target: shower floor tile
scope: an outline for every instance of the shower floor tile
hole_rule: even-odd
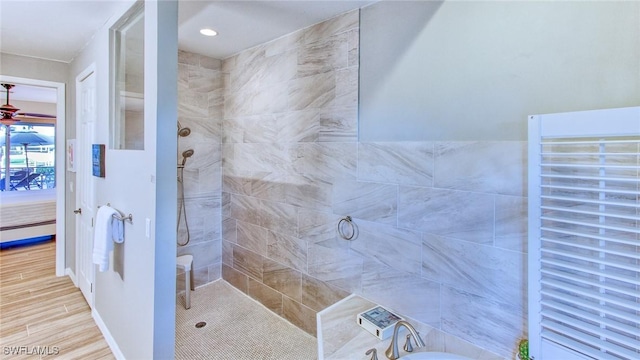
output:
[[[276,315],[260,304],[221,279],[208,285],[196,289],[191,295],[191,309],[184,310],[183,296],[179,295],[176,307],[176,359],[253,360],[283,359],[298,360],[317,360],[317,342],[315,338]],[[194,325],[200,322],[206,322],[206,326],[198,328]]]

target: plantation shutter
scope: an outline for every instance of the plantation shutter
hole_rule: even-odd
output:
[[[575,359],[640,359],[640,107],[548,115],[531,116],[529,126],[529,320],[530,353],[536,360]]]

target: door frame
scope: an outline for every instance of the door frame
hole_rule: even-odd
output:
[[[19,77],[0,75],[0,81],[18,84],[44,87],[55,88],[57,97],[56,110],[55,143],[56,147],[55,163],[56,195],[56,276],[62,276],[66,275],[66,186],[66,97],[66,84],[64,83],[42,80]]]
[[[96,63],[92,63],[79,73],[75,78],[75,89],[74,93],[75,99],[75,122],[74,126],[77,140],[79,133],[79,125],[78,121],[80,120],[79,115],[81,112],[80,93],[78,90],[81,84],[85,79],[93,74],[93,76],[97,76]],[[78,271],[80,264],[78,260],[79,254],[78,250],[79,248],[78,243],[80,240],[78,229],[79,223],[77,218],[76,218],[74,230],[75,234],[74,240],[75,254],[75,267],[74,271],[78,279]],[[93,308],[95,299],[95,292],[92,285],[95,284],[95,271],[90,271],[91,277],[90,282],[92,286],[90,297],[90,299],[86,299],[90,308]],[[78,202],[78,195],[77,191],[78,187],[78,179],[76,174],[76,190],[74,194],[74,205],[79,206]],[[76,280],[75,286],[80,288],[80,282]],[[79,143],[75,150],[79,150]],[[94,190],[94,200],[95,198],[95,188]],[[84,179],[90,181],[92,179]],[[95,267],[93,264],[91,266]]]

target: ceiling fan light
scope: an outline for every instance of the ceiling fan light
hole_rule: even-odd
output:
[[[12,114],[18,111],[20,109],[15,107],[14,106],[7,103],[1,106],[0,107],[0,112],[1,110],[3,114],[10,113]]]
[[[6,117],[6,115],[2,115],[4,116],[0,117],[0,124],[9,127],[9,126],[17,124],[21,122],[20,120],[12,118],[13,117]]]

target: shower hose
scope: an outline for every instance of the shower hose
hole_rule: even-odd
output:
[[[186,205],[184,199],[184,192],[183,173],[184,167],[180,165],[179,169],[180,173],[178,179],[179,190],[180,194],[178,208],[178,217],[176,233],[178,234],[178,238],[177,242],[179,246],[184,246],[188,244],[190,240],[190,234],[188,222],[187,218]],[[179,233],[180,224],[183,217],[184,217],[184,221],[187,235],[186,238],[186,242],[182,243],[180,242]]]

